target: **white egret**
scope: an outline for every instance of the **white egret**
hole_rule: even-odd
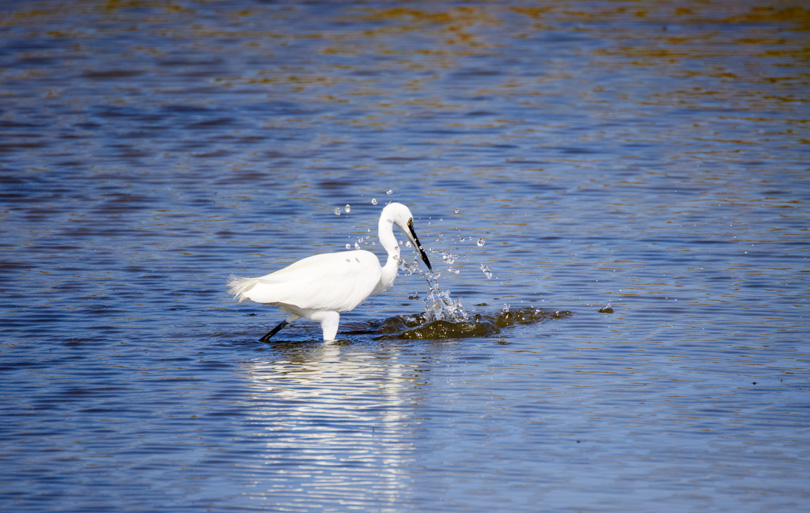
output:
[[[414,231],[412,214],[404,204],[391,203],[382,210],[378,226],[379,239],[388,256],[386,264],[382,267],[375,253],[361,250],[312,255],[275,272],[261,277],[251,278],[231,276],[228,283],[229,290],[239,302],[246,300],[277,306],[288,315],[286,319],[259,340],[265,342],[288,324],[302,317],[321,323],[324,341],[334,340],[337,333],[341,312],[349,311],[361,304],[369,297],[387,290],[393,283],[398,272],[400,248],[393,230],[394,225],[398,226],[406,235],[429,270],[431,265]]]

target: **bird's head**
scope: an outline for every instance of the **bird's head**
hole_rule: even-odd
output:
[[[382,216],[384,219],[388,220],[397,226],[404,232],[423,261],[430,271],[432,269],[431,265],[422,245],[420,243],[413,226],[413,216],[408,207],[400,203],[390,203],[383,209]]]

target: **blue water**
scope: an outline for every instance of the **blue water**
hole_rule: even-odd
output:
[[[808,258],[810,254],[810,90],[807,46],[810,12],[800,4],[605,1],[422,3],[108,2],[4,2],[0,13],[0,511],[549,511],[796,512],[810,507],[810,375]],[[338,343],[324,344],[317,324],[298,320],[264,345],[256,340],[284,318],[274,307],[232,301],[225,286],[228,275],[263,275],[311,254],[359,246],[383,255],[374,233],[381,207],[391,200],[408,204],[443,288],[473,316],[537,310],[550,313],[538,322],[511,325],[490,336],[413,340],[380,337],[383,321],[424,312],[428,283],[418,274],[401,273],[392,290],[343,315]]]

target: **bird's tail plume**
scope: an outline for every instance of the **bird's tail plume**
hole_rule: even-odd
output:
[[[246,295],[249,290],[257,283],[257,279],[255,278],[238,277],[234,275],[230,275],[228,282],[228,288],[230,293],[240,302],[244,301],[245,299],[249,299]]]

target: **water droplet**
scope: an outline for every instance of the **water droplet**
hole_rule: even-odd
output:
[[[371,204],[376,206],[378,203],[377,199],[376,198],[372,198],[371,203]]]
[[[455,214],[458,214],[460,211],[460,209],[456,208],[454,211]]]
[[[338,207],[337,206],[334,210],[334,214],[337,216],[340,216],[341,214],[341,209]]]
[[[345,211],[347,214],[351,212],[351,208],[350,204],[346,204],[345,207]]]
[[[482,264],[480,264],[480,267],[482,271],[485,275],[487,279],[491,279],[492,278],[492,274],[490,270],[486,265]]]
[[[351,248],[351,246],[348,242],[345,246],[346,251],[347,250],[350,250]]]
[[[355,246],[356,251],[357,250],[361,249],[358,243],[355,243],[354,248]]]
[[[482,238],[479,238],[478,242],[477,240],[477,246],[481,247],[484,246],[485,242],[486,241]]]
[[[393,194],[393,190],[389,189],[386,193],[388,195],[389,195]]]

